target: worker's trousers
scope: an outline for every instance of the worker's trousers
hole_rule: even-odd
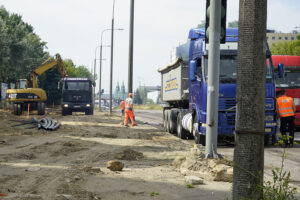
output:
[[[287,143],[289,139],[290,144],[293,144],[294,139],[294,135],[295,123],[294,125],[295,116],[290,116],[288,117],[281,117],[280,120],[281,125],[280,128],[281,133],[283,137],[286,137],[286,133],[288,130],[289,134],[289,138],[288,139],[287,137],[285,142]]]
[[[133,112],[130,110],[125,109],[125,114],[124,125],[128,125],[128,124],[129,117],[132,123],[132,127],[133,126],[135,125],[134,116]]]

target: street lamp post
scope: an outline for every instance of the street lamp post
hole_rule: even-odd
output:
[[[96,84],[96,53],[97,49],[101,46],[96,46],[95,50],[94,65],[94,83]],[[95,84],[94,87],[94,91],[93,98],[94,96],[93,101],[95,107],[95,101],[96,97],[95,99],[96,92],[95,87],[96,89],[96,85]]]
[[[111,37],[111,58],[110,75],[110,99],[109,112],[111,115],[112,111],[112,91],[113,75],[113,50],[114,34],[114,14],[115,0],[113,2],[112,20]]]
[[[102,69],[102,48],[105,47],[111,47],[108,45],[103,45],[102,40],[103,42],[102,38],[103,40],[103,33],[106,31],[113,30],[111,29],[104,29],[101,34],[101,38],[100,53],[100,62],[99,77],[99,112],[101,112],[101,85]],[[114,29],[117,30],[125,30],[121,28],[117,28],[119,29]]]
[[[131,0],[130,13],[130,26],[129,43],[129,56],[128,73],[128,93],[132,93],[133,79],[133,51],[134,29],[134,0]]]

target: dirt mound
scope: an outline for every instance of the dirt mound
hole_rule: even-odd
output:
[[[202,178],[206,180],[215,181],[232,182],[233,174],[233,168],[232,163],[228,161],[225,159],[206,159],[202,156],[197,155],[193,154],[188,154],[185,158],[181,157],[174,160],[173,165],[180,168],[180,170],[181,174],[185,176],[196,176]],[[203,152],[200,152],[201,155],[203,155]]]
[[[144,154],[130,149],[127,149],[123,150],[123,151],[116,154],[114,158],[116,159],[123,160],[139,160],[143,158],[144,156],[142,155]]]

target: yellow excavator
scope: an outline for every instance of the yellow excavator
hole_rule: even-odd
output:
[[[13,112],[17,115],[21,115],[23,110],[29,106],[30,106],[30,110],[37,110],[39,115],[44,115],[45,111],[45,102],[47,98],[46,92],[38,86],[38,76],[55,66],[57,67],[63,78],[66,76],[66,71],[63,65],[62,59],[59,54],[56,54],[54,60],[51,56],[39,66],[33,70],[27,75],[26,79],[20,79],[17,84],[17,89],[11,89],[7,90],[7,102],[13,102]]]

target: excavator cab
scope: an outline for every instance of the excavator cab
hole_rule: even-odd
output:
[[[16,87],[17,89],[21,89],[26,88],[26,81],[28,80],[24,79],[19,79],[17,83],[16,82]]]

